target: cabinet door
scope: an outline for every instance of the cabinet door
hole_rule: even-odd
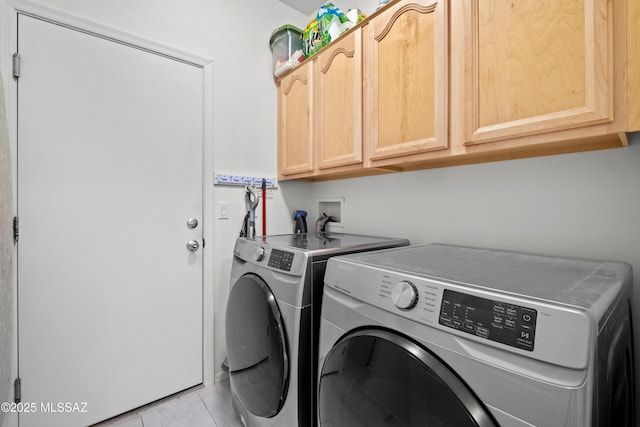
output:
[[[368,145],[368,157],[371,165],[389,164],[404,160],[399,158],[447,148],[448,108],[448,71],[447,4],[441,0],[414,0],[398,2],[371,19],[370,23],[363,27],[365,46],[364,74],[365,78],[365,115],[364,119],[365,139]]]
[[[627,130],[632,131],[640,131],[640,71],[640,39],[640,1],[634,0],[629,0],[627,14],[627,61],[628,93],[627,97],[629,105],[628,112],[628,122]]]
[[[614,114],[613,9],[607,0],[573,0],[553,1],[521,0],[513,2],[498,0],[475,0],[467,4],[455,6],[451,17],[464,20],[454,31],[454,37],[464,37],[459,53],[465,64],[454,78],[464,81],[459,98],[462,105],[461,114],[464,118],[463,142],[466,146],[492,141],[611,122]]]
[[[278,111],[278,150],[280,178],[301,177],[311,175],[313,171],[312,128],[312,62],[310,61],[292,72],[280,81],[278,89],[279,106]]]
[[[317,62],[314,66],[315,110],[316,115],[314,125],[316,130],[317,160],[318,173],[322,174],[323,170],[354,164],[361,168],[362,156],[362,78],[361,29],[355,29],[328,46],[318,55]]]

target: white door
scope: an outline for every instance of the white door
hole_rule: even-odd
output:
[[[21,57],[21,73],[18,84],[18,213],[20,220],[18,259],[19,374],[22,386],[22,402],[36,410],[20,414],[20,426],[79,426],[95,423],[202,382],[202,275],[203,249],[188,250],[187,241],[196,240],[202,247],[203,175],[203,71],[201,67],[20,14],[17,47]],[[194,218],[200,223],[194,228],[187,227],[187,219]]]

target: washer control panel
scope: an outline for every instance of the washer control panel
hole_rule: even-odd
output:
[[[439,317],[439,324],[464,332],[514,347],[529,351],[534,351],[537,311],[533,309],[483,298],[451,290],[446,288],[443,293],[442,302]]]
[[[590,347],[597,325],[587,313],[578,307],[531,298],[525,295],[507,292],[487,287],[419,274],[414,274],[386,269],[376,265],[353,262],[347,257],[335,257],[329,259],[324,279],[323,309],[328,302],[343,304],[347,307],[369,306],[362,312],[381,325],[409,331],[424,340],[439,345],[449,343],[452,336],[462,344],[460,351],[472,352],[474,357],[484,357],[482,347],[475,347],[469,343],[476,343],[506,350],[538,360],[574,369],[583,369],[589,365]],[[391,313],[392,317],[377,312],[377,308]],[[416,323],[404,324],[404,319]]]

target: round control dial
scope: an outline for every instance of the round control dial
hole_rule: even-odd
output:
[[[417,304],[418,298],[418,291],[416,287],[413,283],[406,281],[402,281],[393,286],[391,294],[391,298],[396,307],[403,310],[409,310],[413,308]]]
[[[254,259],[258,262],[262,261],[265,255],[265,251],[264,247],[257,247],[254,257]]]

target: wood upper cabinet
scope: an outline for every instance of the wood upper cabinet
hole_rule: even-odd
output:
[[[640,0],[455,0],[393,0],[278,81],[279,107],[278,125],[279,179],[324,179],[547,155],[626,146],[626,132],[640,129],[640,31]]]
[[[629,119],[627,129],[629,131],[640,131],[640,32],[640,1],[634,0],[628,0],[627,5],[627,74],[628,80],[627,91],[628,109],[627,113]]]
[[[355,29],[329,45],[316,55],[280,80],[278,88],[278,136],[279,174],[281,179],[317,177],[329,173],[343,172],[362,168],[362,52],[361,29]]]
[[[314,169],[313,156],[313,140],[312,136],[313,128],[312,81],[312,63],[308,62],[301,65],[281,80],[278,85],[278,164],[279,175],[280,179],[300,178],[312,175]]]
[[[535,1],[474,0],[452,3],[452,116],[460,121],[460,142],[468,147],[489,142],[511,139],[515,146],[527,140],[513,140],[531,135],[582,128],[582,132],[566,133],[566,138],[578,138],[624,131],[626,126],[625,45],[625,1],[590,0]],[[550,134],[549,140],[563,138]],[[538,137],[534,143],[546,142]],[[600,125],[585,131],[586,127]]]
[[[362,164],[362,51],[361,30],[359,28],[344,35],[335,42],[324,48],[315,61],[314,66],[314,119],[317,175],[328,170],[338,168],[342,171],[348,169],[361,168]]]
[[[442,150],[448,148],[448,5],[442,0],[411,0],[393,3],[363,26],[364,60],[364,134],[367,151],[367,166],[384,166],[408,160],[415,160],[434,150]]]

